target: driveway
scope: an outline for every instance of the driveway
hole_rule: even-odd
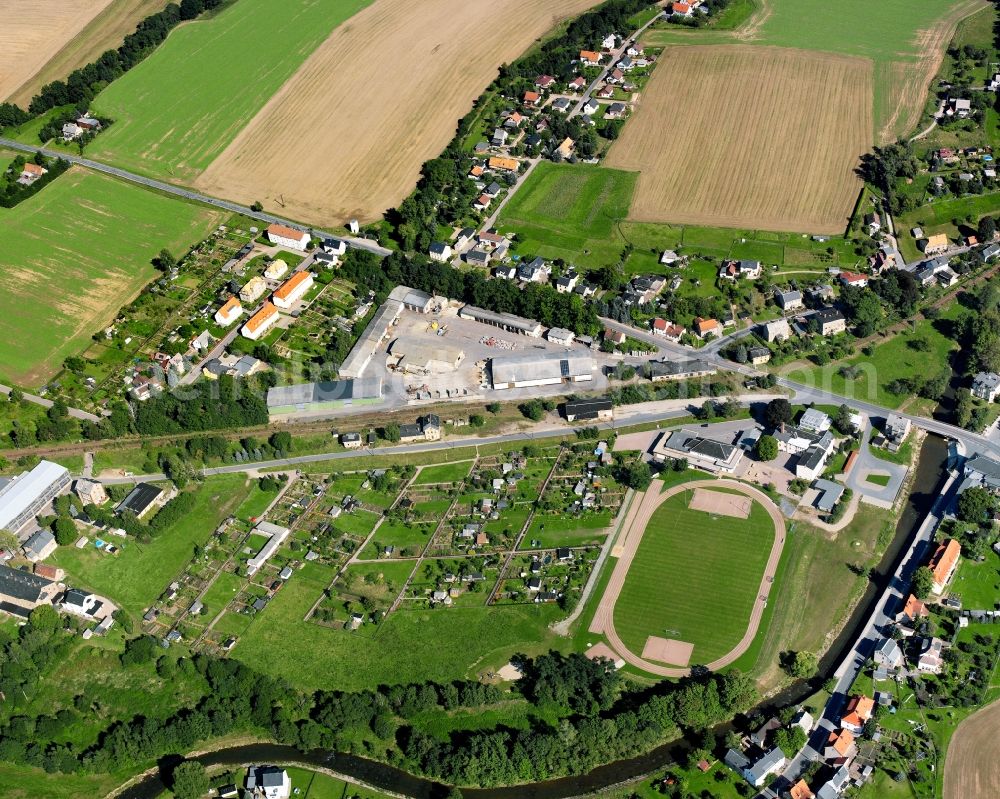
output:
[[[865,428],[858,456],[846,482],[847,486],[869,504],[887,508],[893,505],[901,489],[908,471],[908,467],[876,458],[871,452],[869,446],[873,419],[865,416]],[[870,482],[868,477],[876,478],[879,482]]]

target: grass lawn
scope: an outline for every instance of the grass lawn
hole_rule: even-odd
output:
[[[526,544],[538,540],[540,548],[551,548],[563,546],[580,546],[603,543],[612,519],[612,514],[609,510],[597,513],[588,514],[579,518],[561,515],[537,514],[534,518],[525,539]]]
[[[132,539],[123,542],[119,556],[106,555],[90,545],[81,550],[74,547],[60,547],[52,558],[53,564],[64,568],[75,584],[106,595],[131,613],[139,615],[152,604],[190,559],[194,544],[205,544],[220,522],[236,508],[246,494],[245,479],[243,475],[227,475],[207,478],[196,490],[197,503],[189,514],[160,533],[148,544],[140,544]]]
[[[916,241],[908,232],[914,227],[921,227],[926,237],[943,232],[954,242],[960,235],[957,227],[951,221],[956,218],[965,226],[975,229],[980,218],[985,215],[995,215],[1000,209],[1000,191],[986,194],[965,196],[939,200],[919,207],[900,216],[897,221],[897,228],[901,233],[899,240],[903,256],[907,261],[918,260],[924,256],[916,248]],[[974,220],[966,223],[965,218],[970,214]]]
[[[116,123],[93,141],[87,154],[99,160],[111,160],[119,167],[166,178],[189,180],[204,170],[336,27],[368,4],[367,0],[345,0],[336,3],[311,0],[241,0],[215,16],[178,27],[150,56],[105,89],[92,104],[96,113],[112,117]]]
[[[234,515],[238,518],[244,520],[249,520],[258,517],[274,499],[277,495],[279,491],[265,491],[260,489],[256,481],[254,481],[249,490],[249,494],[236,511]]]
[[[337,778],[326,774],[295,767],[287,769],[290,778],[293,791],[301,791],[297,796],[307,799],[344,799],[348,797],[359,799],[390,799],[387,794],[360,787]]]
[[[884,487],[887,486],[891,478],[887,475],[870,474],[865,478],[865,482]]]
[[[877,447],[869,447],[870,453],[877,459],[900,465],[908,465],[912,462],[913,448],[913,444],[912,439],[908,439],[901,445],[895,453],[883,448]],[[871,483],[876,481],[869,480]]]
[[[309,690],[334,685],[345,691],[430,679],[444,681],[473,675],[486,668],[500,667],[514,652],[543,653],[560,642],[547,627],[563,613],[557,606],[455,607],[443,612],[434,610],[400,610],[377,626],[369,625],[354,633],[333,630],[301,620],[328,582],[330,570],[309,564],[273,598],[267,609],[254,620],[231,655]],[[353,566],[353,570],[364,571],[374,568],[388,575],[389,569],[411,569],[413,564],[384,562],[370,566]],[[286,656],[288,652],[297,653],[293,659]]]
[[[96,333],[157,273],[149,261],[164,247],[177,255],[202,238],[222,217],[221,213],[74,167],[28,200],[11,209],[0,209],[0,342],[0,378],[35,389],[56,373],[67,356],[79,353]]]
[[[43,769],[22,764],[0,763],[0,793],[7,799],[92,799],[97,796],[105,796],[122,784],[131,775],[125,774],[117,776],[108,774],[86,775],[78,774],[46,773]]]
[[[202,613],[203,618],[210,621],[227,606],[245,584],[246,580],[231,572],[222,572],[216,579],[204,596],[202,600],[205,608]]]
[[[449,483],[461,481],[468,475],[472,465],[471,461],[458,462],[427,467],[421,470],[414,483],[416,485],[423,485],[441,483]]]
[[[624,643],[640,655],[647,638],[652,635],[694,643],[692,663],[707,663],[731,650],[744,634],[774,537],[773,525],[764,507],[755,501],[750,516],[745,520],[728,517],[713,518],[708,514],[687,508],[692,492],[686,491],[668,500],[655,512],[646,529],[614,610],[615,626]]]
[[[944,323],[938,325],[929,320],[920,320],[915,329],[895,336],[876,345],[871,357],[859,353],[851,358],[822,366],[791,370],[786,376],[824,389],[848,398],[857,398],[895,409],[913,396],[909,393],[898,395],[889,392],[887,386],[894,380],[901,379],[926,378],[945,368],[952,352],[958,348],[957,342],[939,329],[945,327]],[[844,365],[858,367],[859,375],[849,379],[839,372]],[[913,344],[918,341],[926,342],[928,349],[918,349],[924,344]]]
[[[436,524],[412,524],[408,526],[400,521],[388,520],[379,527],[365,556],[371,558],[377,557],[386,546],[393,546],[398,551],[394,554],[399,555],[401,550],[409,550],[408,554],[416,555],[421,548],[426,545],[435,528]]]
[[[978,563],[968,558],[962,558],[960,565],[950,587],[951,592],[960,596],[965,609],[994,610],[1000,600],[1000,557],[990,548],[985,551],[984,561]]]

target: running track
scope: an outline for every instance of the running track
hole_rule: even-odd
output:
[[[664,491],[659,490],[662,484],[657,484],[643,494],[638,502],[634,502],[628,517],[623,524],[624,538],[621,543],[622,551],[590,626],[590,632],[604,634],[609,644],[624,661],[651,674],[676,678],[690,675],[690,668],[671,667],[646,660],[632,652],[623,644],[614,626],[614,609],[631,564],[652,514],[663,502],[681,492],[693,488],[723,487],[736,490],[758,501],[767,511],[775,525],[775,537],[745,633],[735,647],[723,656],[706,665],[709,670],[718,670],[734,662],[748,649],[756,634],[766,605],[766,599],[776,573],[786,536],[785,521],[779,510],[765,493],[751,486],[734,480],[719,479],[712,481],[694,481],[674,486]]]

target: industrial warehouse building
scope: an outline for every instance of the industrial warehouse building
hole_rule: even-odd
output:
[[[554,385],[592,380],[595,363],[593,359],[585,356],[567,354],[543,355],[539,354],[491,358],[490,367],[494,390]]]
[[[360,377],[370,362],[381,343],[389,334],[399,318],[401,311],[405,309],[420,313],[429,313],[435,306],[434,298],[429,294],[404,286],[398,286],[390,294],[387,300],[378,310],[337,372],[342,379],[351,379]]]
[[[398,366],[407,372],[423,374],[455,371],[466,357],[464,351],[460,348],[440,342],[437,336],[425,341],[418,341],[397,339],[390,345],[390,354],[400,359]]]
[[[543,328],[541,324],[536,321],[520,317],[512,314],[496,312],[469,305],[465,305],[459,312],[460,317],[501,328],[508,331],[536,338],[541,337]]]
[[[382,399],[382,378],[372,377],[333,381],[307,383],[274,387],[268,390],[267,399],[269,413],[273,416],[301,412],[309,413],[326,411],[356,404],[375,404]]]
[[[0,481],[0,528],[16,534],[23,530],[54,498],[70,486],[70,474],[67,469],[57,464],[43,460],[30,471],[22,473],[14,478]]]

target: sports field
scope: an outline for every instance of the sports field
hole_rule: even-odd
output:
[[[0,73],[0,101],[7,99],[26,81],[32,78],[65,44],[72,40],[111,0],[0,0]]]
[[[614,626],[623,643],[634,653],[641,654],[650,636],[694,644],[691,664],[706,664],[731,651],[745,634],[775,535],[774,526],[765,508],[754,500],[748,519],[709,513],[689,508],[694,491],[686,490],[666,500],[651,516],[614,607]]]
[[[333,30],[367,4],[368,0],[239,0],[213,18],[179,26],[152,55],[105,89],[94,102],[95,111],[114,119],[116,123],[93,142],[87,154],[127,169],[164,178],[190,181],[212,161]],[[287,163],[281,151],[272,150],[269,155],[279,164]],[[311,119],[316,109],[306,109],[306,116]]]
[[[624,129],[605,160],[609,167],[641,171],[629,217],[646,222],[671,222],[821,233],[842,233],[861,186],[854,172],[859,156],[871,146],[871,61],[857,58],[811,53],[794,49],[736,45],[675,47],[666,50],[646,89],[634,119]]]
[[[80,351],[92,334],[103,328],[156,273],[150,261],[164,247],[178,255],[209,232],[222,218],[224,213],[193,205],[94,173],[73,168],[15,208],[0,210],[0,379],[31,388],[39,387],[59,369],[65,357]]]
[[[44,4],[48,8],[69,5],[79,9],[83,5],[104,6],[88,23],[85,18],[74,19],[79,30],[56,51],[18,87],[10,93],[10,101],[25,107],[42,86],[55,80],[65,80],[72,71],[95,60],[102,54],[121,45],[126,35],[131,34],[142,19],[161,10],[168,4],[169,0],[106,0],[100,3],[87,0],[68,3],[61,0]],[[0,9],[10,5],[11,0],[0,0]],[[4,34],[0,30],[0,42]],[[0,50],[0,62],[4,56]]]
[[[337,29],[195,183],[201,190],[242,201],[280,202],[286,216],[326,223],[353,217],[370,221],[401,201],[414,188],[423,162],[438,155],[454,134],[456,122],[495,76],[499,65],[513,60],[563,18],[598,4],[596,0],[499,0],[456,3],[452,0],[379,0]]]

